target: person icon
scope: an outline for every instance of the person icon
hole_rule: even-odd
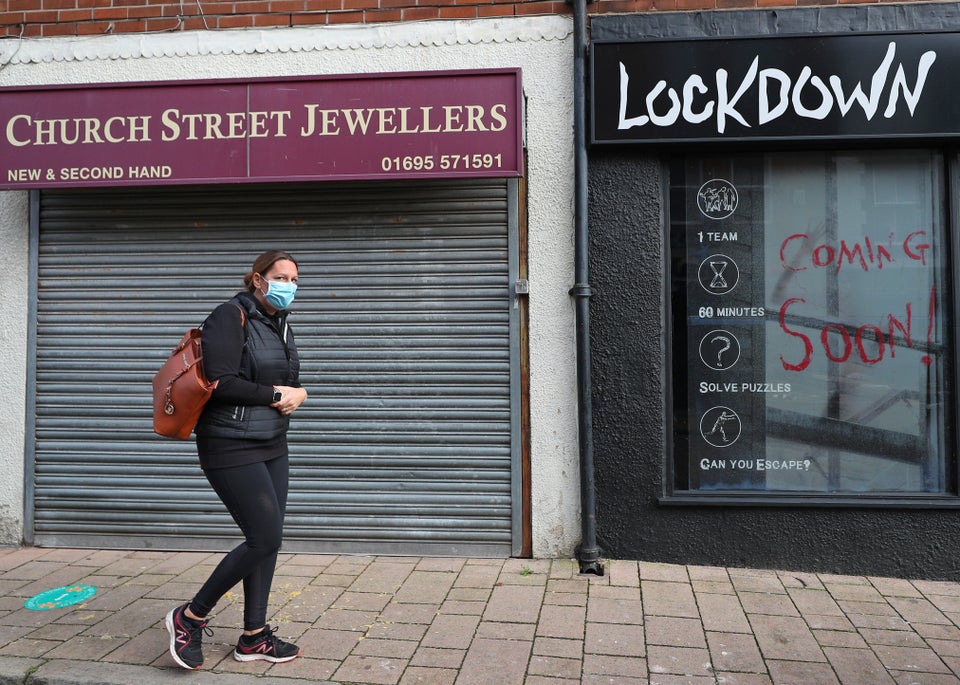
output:
[[[701,435],[706,442],[712,446],[721,448],[728,447],[733,444],[739,439],[742,428],[739,415],[732,409],[722,406],[716,406],[707,410],[702,417],[700,423]]]
[[[729,441],[723,426],[728,422],[734,420],[738,417],[734,413],[724,410],[720,414],[717,418],[711,430],[707,435],[708,437],[719,433],[724,443]]]

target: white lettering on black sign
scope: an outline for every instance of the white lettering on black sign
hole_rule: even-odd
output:
[[[666,142],[751,139],[894,137],[903,136],[960,137],[960,90],[955,87],[951,66],[960,62],[960,33],[762,37],[730,40],[711,39],[632,42],[598,42],[592,46],[592,142]]]
[[[868,122],[874,118],[882,101],[887,102],[882,114],[886,119],[894,116],[902,99],[912,116],[922,93],[930,68],[937,58],[936,51],[929,50],[921,56],[911,86],[902,63],[898,64],[891,80],[891,69],[896,53],[896,42],[890,41],[886,55],[874,73],[866,93],[861,82],[846,85],[838,75],[828,75],[825,80],[805,65],[795,77],[778,68],[760,68],[760,57],[754,58],[749,69],[737,80],[723,68],[715,69],[709,87],[700,74],[690,74],[679,90],[662,80],[640,98],[646,105],[645,113],[628,117],[627,107],[630,77],[624,64],[620,62],[620,104],[618,126],[620,130],[649,125],[669,127],[681,119],[693,125],[714,119],[717,133],[724,134],[728,119],[733,119],[745,127],[766,124],[782,116],[790,110],[798,117],[823,120],[836,108],[844,118],[857,104]],[[756,90],[756,102],[747,102],[744,96],[751,90]],[[804,105],[804,95],[816,102],[816,108]]]

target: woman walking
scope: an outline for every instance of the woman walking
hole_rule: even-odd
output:
[[[202,326],[203,362],[208,379],[219,382],[196,427],[196,442],[201,469],[242,532],[246,540],[226,555],[191,601],[171,610],[164,619],[170,635],[170,653],[178,665],[193,670],[203,665],[202,634],[207,630],[207,617],[224,594],[242,580],[244,597],[244,626],[233,655],[239,661],[265,660],[272,662],[287,662],[300,654],[299,646],[279,640],[266,622],[267,606],[282,535],[288,488],[288,459],[287,432],[290,416],[308,396],[299,383],[299,358],[287,317],[298,283],[298,263],[287,253],[273,249],[260,255],[244,279],[246,289],[212,311]]]

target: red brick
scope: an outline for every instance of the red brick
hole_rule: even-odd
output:
[[[342,9],[346,10],[369,9],[377,9],[379,6],[379,0],[342,0]]]
[[[328,16],[326,12],[312,12],[308,13],[292,15],[291,19],[294,26],[301,25],[317,25],[326,24]]]
[[[439,17],[439,9],[435,7],[414,7],[410,8],[402,9],[403,15],[403,19],[410,21],[428,19],[435,19]]]
[[[6,9],[9,11],[32,11],[37,9],[37,4],[36,0],[8,0]]]
[[[511,16],[514,14],[513,7],[512,5],[492,5],[484,6],[482,5],[477,7],[478,17]]]
[[[715,5],[714,0],[677,0],[677,10],[698,9],[713,9]]]
[[[516,6],[516,11],[517,15],[541,15],[552,14],[556,12],[555,2],[549,1],[542,1],[540,2],[533,2],[521,3]]]
[[[146,31],[146,22],[141,20],[129,20],[125,21],[119,21],[114,23],[113,33],[117,34],[122,33],[142,33]]]
[[[59,13],[58,21],[62,23],[69,22],[84,22],[92,20],[92,11],[88,9],[84,9],[82,10],[64,10]]]
[[[440,13],[440,18],[459,19],[471,19],[477,17],[477,10],[475,6],[460,6],[456,7],[442,7],[439,9]]]
[[[77,7],[76,0],[43,0],[42,5],[42,9],[48,10],[53,9],[65,10],[66,9],[74,9]]]
[[[335,11],[343,9],[342,0],[313,0],[311,4],[311,11],[306,13],[308,16],[314,13],[318,12]],[[294,15],[294,19],[295,21],[298,15]]]
[[[183,31],[194,30],[209,30],[217,27],[217,17],[196,16],[198,17],[185,17],[182,19],[182,23],[178,28]]]
[[[138,8],[129,8],[127,17],[132,18],[143,18],[145,19],[161,17],[163,16],[163,12],[162,8],[156,7],[140,7]]]
[[[41,28],[41,34],[43,37],[64,36],[71,36],[76,35],[76,27],[71,24],[44,24]]]
[[[202,5],[204,14],[209,15],[230,15],[235,13],[235,7],[233,2],[211,2],[208,0],[203,0]]]
[[[57,11],[39,11],[29,12],[25,14],[25,21],[32,23],[56,23],[58,14]]]
[[[269,4],[269,11],[274,12],[297,13],[310,9],[306,6],[310,3],[304,0],[272,0]]]
[[[4,26],[15,25],[25,23],[26,19],[24,14],[19,12],[6,12],[4,13],[0,13],[0,26]]]
[[[220,16],[215,18],[217,28],[225,29],[246,28],[251,28],[254,24],[254,15],[238,15],[236,16]],[[212,19],[208,17],[208,22]]]
[[[742,8],[753,8],[757,6],[758,0],[716,0],[716,7],[719,9]]]
[[[95,21],[99,20],[108,21],[120,19],[125,19],[127,16],[127,11],[123,8],[105,8],[101,9],[95,9],[93,12],[93,18]]]
[[[180,27],[180,20],[172,18],[148,18],[146,21],[146,31],[151,32],[168,31],[176,29]]]
[[[363,11],[346,11],[344,12],[332,12],[327,15],[327,20],[329,24],[358,23],[363,23]]]
[[[365,21],[367,23],[396,22],[401,20],[401,11],[398,9],[391,9],[387,10],[379,9],[377,10],[369,10],[364,13]]]
[[[110,22],[91,22],[93,21],[77,24],[77,35],[103,35],[113,31],[110,27]]]
[[[632,13],[646,9],[638,7],[638,0],[604,0],[588,6],[588,13]]]
[[[270,15],[254,15],[254,26],[290,26],[291,22],[290,16],[286,14],[272,14]]]
[[[221,14],[265,14],[271,12],[271,3],[267,0],[256,2],[247,1],[249,2],[238,3],[235,11],[225,11]]]

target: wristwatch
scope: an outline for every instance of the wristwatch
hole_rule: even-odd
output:
[[[278,402],[282,399],[282,395],[281,391],[275,388],[274,387],[273,397],[272,395],[272,400],[274,403]]]

